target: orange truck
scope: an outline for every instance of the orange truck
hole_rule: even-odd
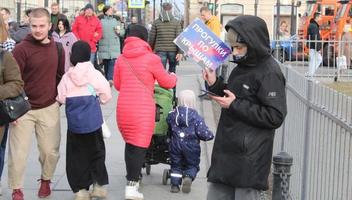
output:
[[[352,0],[306,0],[307,5],[305,13],[301,17],[299,22],[298,33],[298,38],[302,40],[307,39],[307,32],[310,20],[314,17],[314,12],[319,12],[322,14],[322,18],[320,22],[319,21],[321,32],[321,37],[323,41],[323,51],[322,49],[323,57],[323,64],[326,66],[335,66],[335,59],[337,51],[337,42],[333,42],[339,40],[340,40],[343,32],[344,25],[350,20],[352,13],[351,7],[352,3]],[[304,52],[307,56],[308,52],[306,45],[301,45],[301,49],[297,50]]]

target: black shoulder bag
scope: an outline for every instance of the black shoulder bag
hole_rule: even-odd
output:
[[[26,113],[31,109],[31,106],[26,95],[24,91],[19,95],[19,96],[2,100],[0,100],[0,124],[1,126],[9,123],[14,121],[22,116]],[[3,57],[4,51],[0,51],[0,76],[3,76],[3,65],[2,67],[3,61]]]

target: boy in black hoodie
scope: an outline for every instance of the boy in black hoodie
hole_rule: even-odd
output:
[[[268,177],[270,170],[275,130],[280,127],[284,120],[287,112],[285,89],[285,79],[277,63],[270,53],[269,34],[265,21],[255,16],[240,16],[228,22],[225,28],[228,33],[227,38],[233,49],[233,62],[237,63],[237,67],[232,71],[226,85],[221,77],[216,77],[215,72],[205,68],[203,77],[209,85],[209,90],[220,96],[211,96],[222,108],[213,149],[210,168],[208,172],[208,179],[209,184],[207,200],[250,200],[259,199],[261,195],[260,191],[268,189]]]

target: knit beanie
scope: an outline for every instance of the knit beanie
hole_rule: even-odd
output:
[[[144,26],[136,24],[131,24],[129,30],[127,37],[131,37],[132,36],[137,37],[145,41],[148,41],[148,32],[147,30]]]
[[[90,61],[91,48],[90,47],[88,43],[84,41],[80,40],[76,42],[75,42],[72,47],[70,59],[71,63],[75,66],[77,63],[81,62],[85,62]]]
[[[88,3],[87,5],[86,3],[86,7],[85,5],[84,10],[91,9],[94,11],[94,9],[92,5],[93,4]]]

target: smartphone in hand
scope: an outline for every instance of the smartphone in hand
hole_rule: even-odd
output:
[[[212,92],[208,90],[201,89],[202,92],[208,95],[214,96],[218,96],[219,98],[219,95]]]

